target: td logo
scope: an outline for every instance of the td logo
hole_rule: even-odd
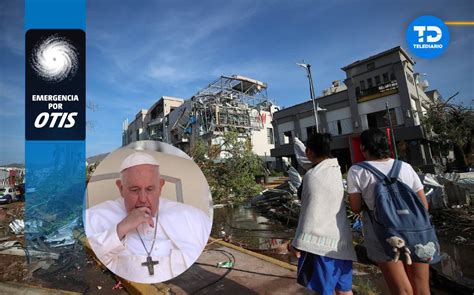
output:
[[[436,57],[442,54],[447,48],[449,42],[450,36],[447,26],[445,25],[443,21],[433,16],[421,16],[414,20],[408,27],[406,34],[406,38],[408,46],[413,53],[419,57],[428,59]]]
[[[440,28],[436,26],[414,26],[413,29],[418,32],[418,36],[420,37],[418,40],[420,43],[425,42],[423,37],[425,31],[430,32],[434,32],[435,36],[430,35],[426,36],[426,42],[430,43],[434,43],[439,41],[440,40],[442,36],[442,32]]]

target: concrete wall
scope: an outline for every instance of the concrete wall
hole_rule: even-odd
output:
[[[353,133],[353,125],[352,120],[351,111],[349,106],[325,112],[325,116],[327,124],[327,132],[331,133],[334,136],[342,135],[347,134]],[[339,133],[338,126],[339,124],[341,127],[341,133]]]
[[[311,112],[311,115],[303,118],[299,119],[300,133],[300,138],[302,141],[306,141],[308,138],[307,128],[315,126],[315,121],[314,116]]]
[[[131,123],[130,122],[126,131],[126,141],[122,143],[124,145],[128,144],[132,142],[137,141],[137,131],[138,133],[138,140],[146,139],[146,126],[144,122],[145,119],[147,114],[147,110],[146,109],[142,109],[137,114],[134,120]]]
[[[148,125],[151,121],[151,114],[153,109],[160,107],[163,111],[162,113],[158,114],[157,118],[162,118],[169,114],[172,107],[178,107],[184,102],[178,98],[168,97],[170,98],[164,97],[159,98],[161,99],[149,109],[143,109],[138,112],[135,118],[128,126],[126,133],[126,137],[125,142],[122,143],[124,146],[132,142],[140,140],[148,140],[150,137],[148,133]],[[137,136],[137,131],[138,133],[138,139]]]
[[[286,144],[290,143],[289,142],[287,138],[285,138],[284,133],[290,131],[291,131],[292,136],[294,139],[295,135],[295,122],[291,121],[290,122],[286,122],[284,123],[278,124],[278,134],[279,142],[281,145]]]
[[[270,157],[270,150],[275,147],[275,139],[273,127],[271,123],[273,119],[272,112],[260,111],[260,116],[258,110],[252,110],[252,116],[261,118],[260,121],[262,124],[261,126],[262,128],[258,130],[252,130],[251,138],[252,144],[252,149],[254,153],[264,158],[267,157],[267,161],[274,161],[275,159]],[[268,136],[268,131],[271,131],[271,135],[273,143],[269,143]],[[267,130],[270,128],[272,130]],[[276,111],[276,109],[273,110]]]
[[[163,116],[167,116],[170,112],[172,107],[175,108],[177,108],[184,103],[181,101],[174,99],[169,99],[163,98]]]

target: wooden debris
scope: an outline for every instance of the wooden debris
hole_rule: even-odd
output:
[[[16,283],[4,283],[0,282],[0,294],[23,295],[27,294],[44,295],[80,295],[80,293],[73,292],[56,289],[52,289],[29,285]]]
[[[52,259],[56,260],[59,258],[59,254],[55,253],[51,253],[33,250],[28,250],[28,252],[31,258],[32,257],[42,259]],[[22,256],[26,256],[25,250],[24,250],[20,248],[10,248],[8,249],[2,250],[1,249],[0,254]]]

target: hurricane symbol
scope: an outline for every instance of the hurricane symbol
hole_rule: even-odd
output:
[[[37,45],[35,47],[32,54],[32,67],[40,77],[49,82],[60,82],[67,78],[71,79],[76,74],[78,67],[78,53],[75,47],[64,38],[57,35],[54,35],[49,37]]]

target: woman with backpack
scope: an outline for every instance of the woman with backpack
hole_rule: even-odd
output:
[[[429,279],[429,262],[434,262],[439,255],[439,246],[427,212],[428,203],[423,190],[423,186],[418,176],[411,166],[407,163],[390,158],[388,141],[385,133],[378,129],[370,129],[363,132],[360,137],[360,147],[366,161],[352,166],[348,172],[347,181],[351,209],[356,213],[362,212],[364,243],[369,258],[378,264],[392,294],[430,294]],[[401,224],[383,227],[391,222],[405,222],[421,224],[427,231],[420,231],[422,236],[410,236],[411,232],[405,233]],[[416,245],[410,245],[414,240]]]

